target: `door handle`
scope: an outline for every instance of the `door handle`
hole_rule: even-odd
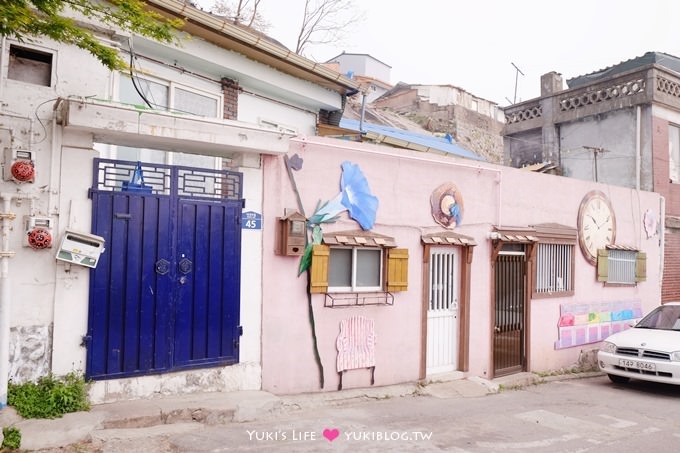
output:
[[[499,326],[495,326],[494,328],[494,332],[496,333],[500,333],[501,332],[501,328]]]
[[[182,274],[187,274],[191,272],[192,272],[192,261],[186,258],[181,259],[178,264],[179,270]]]

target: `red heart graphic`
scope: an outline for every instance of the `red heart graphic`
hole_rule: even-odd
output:
[[[340,433],[338,429],[324,429],[323,434],[324,437],[328,439],[328,441],[332,442],[333,441],[338,437]]]

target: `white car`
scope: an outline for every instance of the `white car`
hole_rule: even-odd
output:
[[[654,309],[632,328],[611,335],[603,342],[598,352],[598,360],[599,368],[608,375],[609,379],[615,383],[627,383],[631,378],[662,383],[675,384],[680,384],[680,302],[669,302]]]

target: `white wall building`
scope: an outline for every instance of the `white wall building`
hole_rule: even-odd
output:
[[[167,16],[185,18],[184,32],[192,36],[174,47],[110,29],[103,37],[133,63],[131,73],[111,72],[83,50],[47,40],[29,43],[4,38],[0,44],[0,136],[4,174],[0,186],[2,237],[0,287],[0,408],[6,401],[4,378],[29,381],[50,372],[58,375],[80,370],[96,380],[92,391],[93,401],[193,390],[260,389],[262,213],[262,155],[284,155],[290,136],[315,133],[316,125],[344,106],[344,97],[357,92],[358,84],[330,69],[316,65],[267,40],[176,0],[149,0],[149,5]],[[96,269],[55,259],[66,232],[97,235],[107,239]],[[51,233],[53,247],[36,249],[28,246],[27,230]],[[221,338],[210,338],[206,323],[216,323]],[[139,161],[144,183],[135,179],[135,163]],[[228,276],[222,280],[211,278],[216,271]],[[221,288],[215,281],[229,281]]]

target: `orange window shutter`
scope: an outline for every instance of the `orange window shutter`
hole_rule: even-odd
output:
[[[328,246],[319,244],[312,247],[312,256],[310,270],[310,293],[323,293],[327,292],[328,286],[328,272],[330,249]]]
[[[408,288],[408,249],[401,249],[396,248],[392,249],[388,249],[387,272],[387,282],[386,287],[387,291],[406,291]]]

